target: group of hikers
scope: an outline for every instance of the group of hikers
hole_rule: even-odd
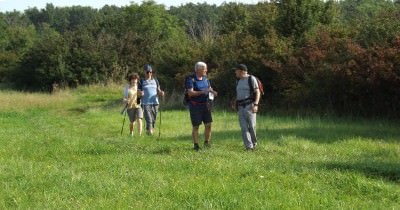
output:
[[[144,78],[140,79],[138,73],[132,73],[127,76],[128,84],[124,89],[124,95],[123,102],[126,104],[127,112],[130,122],[130,135],[133,136],[136,121],[138,125],[138,135],[142,135],[142,120],[144,116],[146,123],[146,134],[153,135],[159,104],[158,96],[164,96],[165,92],[161,90],[158,80],[154,76],[153,67],[149,64],[144,65]],[[188,99],[188,105],[192,127],[193,150],[200,151],[199,138],[199,128],[202,123],[205,126],[204,135],[204,147],[207,148],[211,147],[211,126],[213,121],[211,109],[209,101],[218,96],[218,92],[213,89],[210,81],[207,77],[207,64],[200,61],[195,64],[194,69],[194,73],[185,78],[185,87]],[[256,115],[260,98],[260,92],[258,83],[256,78],[248,74],[248,70],[246,64],[239,64],[232,69],[237,79],[235,107],[237,111],[243,142],[245,149],[251,151],[255,149],[257,145],[256,128]]]

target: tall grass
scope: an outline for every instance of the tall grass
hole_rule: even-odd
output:
[[[119,113],[122,86],[90,86],[67,91],[58,95],[34,94],[15,92],[0,92],[0,96],[7,97],[7,106],[1,104],[0,116],[0,209],[7,209],[400,209],[400,134],[398,123],[384,120],[374,120],[310,117],[285,117],[267,114],[258,116],[258,134],[260,144],[255,152],[246,152],[243,147],[236,115],[232,112],[219,110],[214,112],[213,135],[213,145],[211,149],[203,149],[199,152],[192,151],[190,119],[187,110],[167,110],[161,107],[155,135],[129,137],[127,123],[123,135],[119,135],[123,118]],[[31,104],[18,105],[28,97]],[[160,139],[158,130],[161,126]]]
[[[18,111],[25,110],[33,108],[56,108],[63,105],[67,102],[74,102],[75,97],[71,95],[68,91],[63,91],[59,93],[53,95],[44,93],[31,93],[11,91],[0,91],[0,110],[5,111]]]

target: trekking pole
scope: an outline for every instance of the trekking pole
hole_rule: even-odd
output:
[[[124,114],[123,122],[120,134],[122,135],[125,122],[127,113],[127,110],[128,102],[123,109],[122,108],[121,114]],[[124,113],[125,111],[125,115]]]
[[[159,140],[161,136],[161,132],[162,118],[162,109],[160,107],[162,106],[159,106],[159,111],[160,115],[159,119],[160,117],[159,124],[159,133],[158,138]],[[165,99],[165,95],[163,95],[162,97],[162,101],[163,103]]]
[[[159,107],[160,116],[159,125],[159,132],[158,139],[160,139],[161,133],[161,129],[162,117],[162,113],[161,115],[162,111]]]

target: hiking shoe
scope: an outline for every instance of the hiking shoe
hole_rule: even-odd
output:
[[[194,148],[192,148],[196,151],[199,151],[200,148],[198,144],[194,144]]]
[[[207,141],[204,142],[204,147],[207,148],[211,148],[211,143]]]
[[[254,147],[250,148],[251,147],[246,147],[246,151],[254,151],[255,148]]]

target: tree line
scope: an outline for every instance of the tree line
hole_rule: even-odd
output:
[[[74,87],[84,84],[121,82],[129,71],[141,72],[144,64],[151,63],[156,70],[161,84],[169,90],[182,90],[184,77],[193,71],[195,61],[205,61],[209,67],[209,75],[221,98],[233,97],[235,89],[235,78],[231,68],[238,63],[247,63],[251,74],[257,75],[264,84],[266,93],[262,101],[269,108],[283,108],[288,110],[311,109],[320,112],[329,112],[367,116],[400,116],[400,12],[400,1],[378,0],[301,0],[275,0],[251,5],[236,3],[225,3],[219,6],[214,5],[189,3],[178,7],[166,7],[153,1],[147,1],[122,7],[106,5],[100,9],[79,6],[57,7],[48,3],[44,9],[30,8],[21,13],[17,11],[0,13],[0,83],[14,88],[26,90],[49,90],[53,82],[65,87]]]

